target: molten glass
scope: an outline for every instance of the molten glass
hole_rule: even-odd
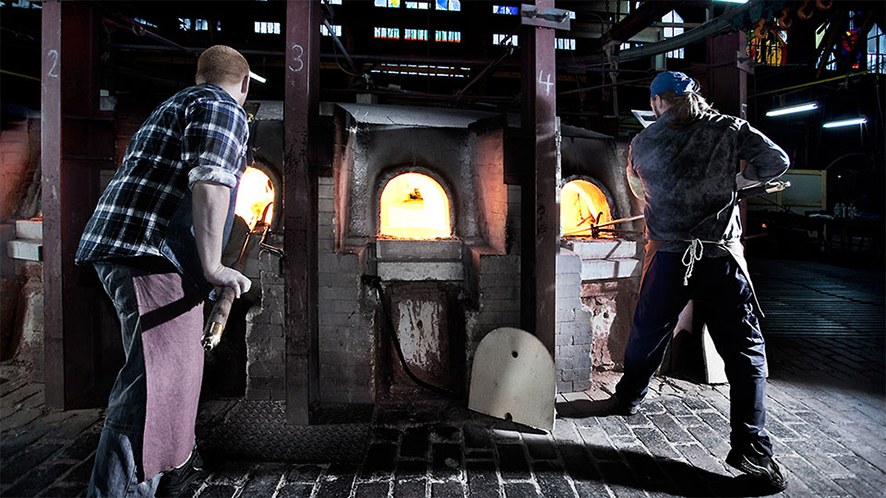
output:
[[[583,180],[575,180],[564,185],[561,191],[560,209],[562,232],[564,236],[572,236],[576,237],[591,236],[591,225],[612,221],[611,211],[605,195],[601,189],[589,181]]]
[[[273,216],[274,186],[269,177],[261,170],[248,166],[241,179],[235,207],[235,214],[244,219],[249,226],[250,230],[254,230],[259,221],[270,224]]]
[[[417,173],[404,173],[390,180],[383,190],[380,200],[380,224],[379,235],[395,238],[410,239],[424,239],[447,238],[451,236],[450,212],[448,196],[440,184],[431,177]]]

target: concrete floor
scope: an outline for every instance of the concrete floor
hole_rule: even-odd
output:
[[[217,453],[211,443],[243,403],[237,400],[213,400],[202,405],[198,431],[216,465],[191,486],[188,497],[452,497],[743,496],[759,494],[722,462],[728,450],[728,385],[710,386],[668,376],[657,377],[639,415],[630,418],[607,414],[609,393],[618,375],[597,376],[597,387],[587,392],[558,397],[558,417],[554,433],[541,433],[473,414],[460,407],[406,409],[388,406],[378,407],[363,432],[355,431],[365,436],[346,447],[331,437],[314,443],[312,461],[289,463],[258,461]],[[880,497],[886,487],[886,325],[884,321],[884,280],[882,271],[858,270],[817,263],[766,259],[750,262],[767,317],[763,320],[770,365],[768,420],[778,459],[789,478],[789,487],[781,496]],[[56,412],[43,409],[43,385],[25,380],[13,364],[0,365],[0,496],[84,496],[104,411],[100,409]]]

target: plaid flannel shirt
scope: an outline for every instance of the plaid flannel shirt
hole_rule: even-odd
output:
[[[184,215],[190,232],[190,189],[197,181],[210,181],[232,187],[232,199],[229,220],[233,209],[233,195],[245,168],[245,157],[249,130],[245,111],[232,97],[219,87],[202,84],[184,89],[167,100],[156,109],[133,137],[121,165],[99,200],[96,208],[83,233],[75,258],[76,263],[142,256],[164,256],[185,273],[200,275],[197,268],[182,268],[186,262],[176,260],[175,251],[168,250],[170,239],[193,238],[193,233],[168,233],[174,217]]]

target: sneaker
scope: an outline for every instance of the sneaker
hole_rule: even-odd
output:
[[[744,453],[732,448],[727,456],[726,463],[735,468],[753,477],[758,481],[775,490],[782,491],[787,488],[787,481],[776,462],[772,457],[759,453],[751,448]]]
[[[185,463],[180,466],[163,473],[155,493],[155,497],[171,497],[173,498],[181,496],[185,489],[201,475],[204,469],[204,463],[202,458],[195,448]]]

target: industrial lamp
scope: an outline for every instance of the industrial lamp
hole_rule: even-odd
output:
[[[834,128],[865,124],[867,122],[866,117],[860,115],[859,117],[841,120],[827,122],[822,125],[823,128]]]
[[[267,79],[251,71],[249,71],[249,77],[259,82],[260,83],[266,83]]]
[[[818,109],[819,106],[817,102],[811,102],[793,106],[774,109],[766,112],[766,116],[771,117],[797,113],[806,112]]]

